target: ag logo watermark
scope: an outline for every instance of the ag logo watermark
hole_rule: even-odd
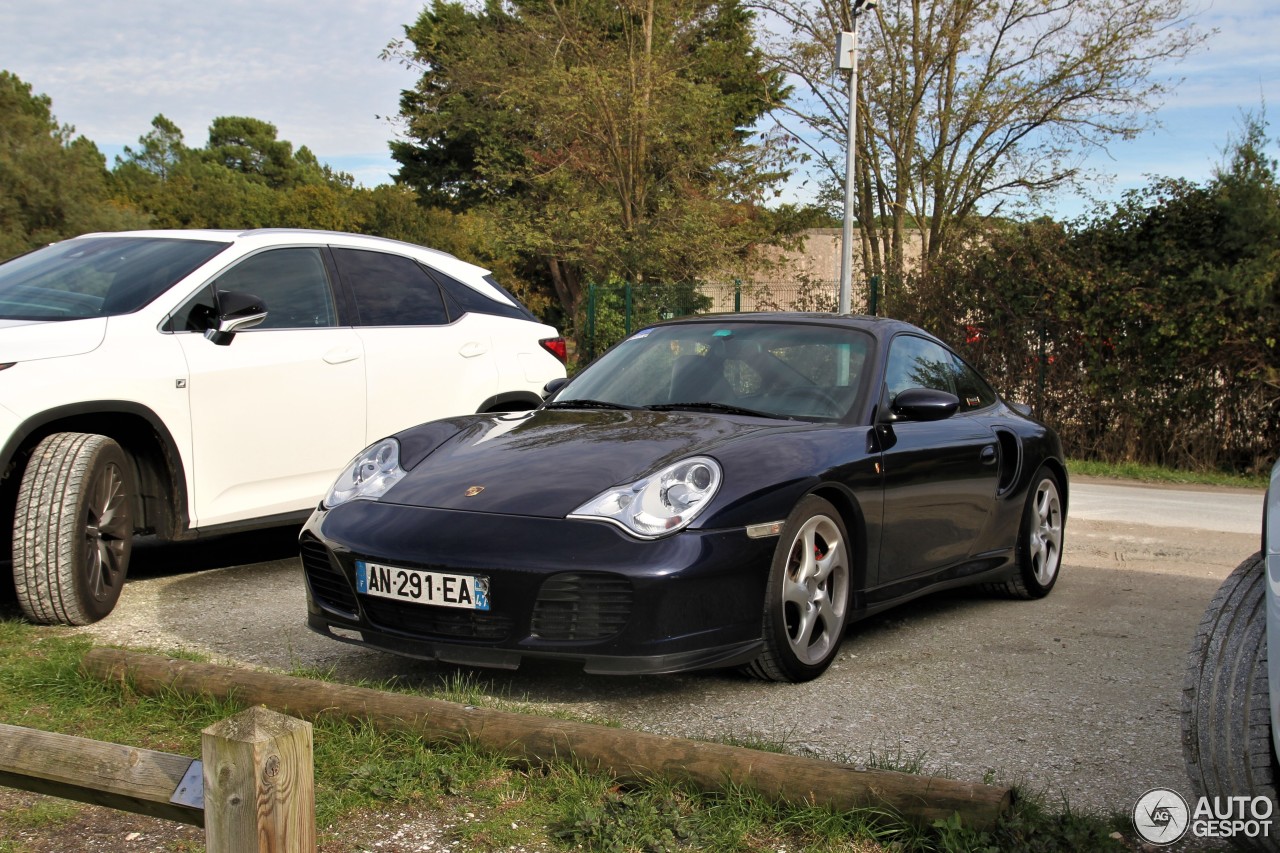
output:
[[[1190,811],[1184,798],[1176,792],[1168,789],[1157,788],[1147,792],[1139,798],[1133,812],[1133,821],[1136,831],[1147,842],[1159,845],[1171,844],[1179,840],[1187,833],[1190,822]]]
[[[1170,789],[1156,788],[1144,793],[1135,804],[1132,817],[1135,830],[1148,843],[1161,846],[1176,843],[1189,833],[1200,839],[1269,838],[1275,805],[1269,797],[1227,796],[1198,798],[1193,807],[1178,793]]]

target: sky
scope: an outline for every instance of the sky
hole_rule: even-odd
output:
[[[416,73],[378,55],[425,7],[421,0],[6,0],[0,4],[0,66],[51,99],[54,117],[95,142],[111,164],[126,144],[134,147],[161,113],[181,127],[188,145],[202,148],[214,117],[249,116],[274,123],[280,138],[308,148],[324,163],[353,175],[360,186],[387,184],[396,168],[387,146],[396,136],[399,93],[414,84]],[[1123,190],[1146,185],[1153,174],[1203,182],[1221,162],[1230,139],[1239,133],[1241,112],[1259,113],[1265,104],[1280,104],[1280,4],[1275,0],[1195,0],[1199,25],[1216,31],[1201,51],[1174,67],[1159,69],[1161,79],[1182,80],[1154,116],[1159,125],[1135,140],[1115,143],[1089,157],[1086,166],[1099,174],[1089,193],[1103,200],[1117,198]],[[1088,200],[1067,194],[1056,198],[1043,213],[1068,218],[1088,208]],[[1271,136],[1280,135],[1278,118]]]

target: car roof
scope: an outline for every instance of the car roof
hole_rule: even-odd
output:
[[[292,242],[323,244],[350,248],[393,251],[415,259],[462,281],[488,298],[507,304],[516,304],[506,292],[478,280],[490,275],[490,270],[460,259],[450,253],[417,244],[372,235],[304,228],[257,228],[253,229],[161,229],[88,233],[74,239],[92,239],[118,237],[130,237],[202,240],[264,248]]]
[[[242,241],[260,240],[265,243],[275,240],[321,240],[384,247],[410,253],[427,253],[438,258],[445,258],[461,262],[456,256],[434,248],[378,236],[346,232],[299,228],[256,228],[252,229],[157,229],[111,232],[96,232],[79,236],[91,238],[112,237],[145,237],[202,240],[231,243]]]
[[[811,312],[755,312],[741,313],[727,312],[721,313],[696,315],[668,320],[654,326],[708,323],[723,323],[727,322],[761,324],[778,323],[794,325],[832,325],[862,330],[880,338],[886,338],[903,330],[936,340],[935,336],[920,328],[904,321],[883,317],[859,314],[842,314]]]

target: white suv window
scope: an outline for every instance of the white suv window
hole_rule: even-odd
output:
[[[263,252],[249,257],[226,272],[213,282],[218,291],[239,291],[256,295],[265,302],[268,314],[259,329],[329,327],[337,325],[335,305],[324,262],[318,248],[284,248]]]
[[[374,251],[334,248],[333,255],[343,280],[354,295],[359,326],[423,326],[448,324],[449,318],[439,287],[420,265],[410,258]]]

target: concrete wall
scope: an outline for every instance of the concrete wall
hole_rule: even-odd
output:
[[[761,260],[751,268],[723,275],[703,287],[703,292],[712,298],[714,311],[731,311],[735,309],[735,290],[741,290],[737,298],[743,311],[766,310],[803,310],[834,311],[837,303],[841,261],[842,230],[835,227],[806,230],[799,249],[767,247],[760,252]],[[851,288],[851,306],[854,312],[867,310],[867,275],[863,272],[861,239],[855,231]],[[918,232],[908,232],[906,253],[909,263],[920,256],[921,244]]]

